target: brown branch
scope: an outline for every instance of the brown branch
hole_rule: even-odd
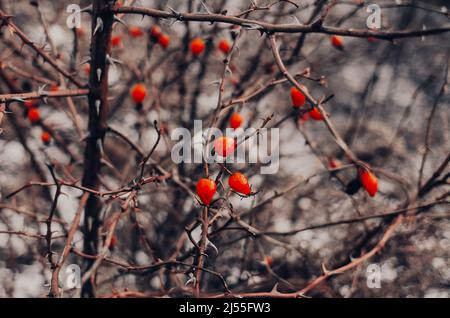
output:
[[[71,90],[61,90],[52,92],[48,91],[38,92],[20,93],[10,94],[0,94],[0,102],[7,102],[17,100],[21,100],[40,99],[48,97],[50,98],[54,98],[74,96],[84,96],[88,95],[89,91],[88,89],[79,89]]]
[[[300,24],[274,24],[257,20],[236,17],[210,13],[206,14],[200,13],[183,13],[174,11],[170,12],[150,8],[126,6],[116,7],[110,8],[113,13],[121,13],[145,15],[157,18],[168,19],[173,19],[181,21],[212,22],[210,23],[218,22],[241,26],[246,28],[255,29],[267,33],[313,33],[332,34],[345,36],[360,37],[366,38],[371,37],[389,40],[396,38],[415,37],[444,33],[450,31],[450,26],[425,30],[384,31],[360,29],[343,29],[334,27],[324,26],[320,24],[310,24],[306,25]]]

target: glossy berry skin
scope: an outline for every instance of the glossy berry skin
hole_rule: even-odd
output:
[[[238,113],[233,113],[230,118],[230,127],[234,129],[235,129],[239,128],[242,124],[244,120],[242,116]]]
[[[197,183],[196,188],[196,192],[197,194],[200,198],[203,203],[203,204],[208,205],[211,203],[213,197],[216,192],[217,188],[216,184],[213,180],[206,178],[201,178]]]
[[[144,100],[147,94],[147,92],[145,86],[142,84],[138,83],[133,86],[131,90],[131,94],[133,101],[137,104],[141,104]]]
[[[155,25],[151,27],[150,32],[150,36],[152,40],[157,41],[162,34],[161,29],[156,25]]]
[[[50,143],[51,137],[50,133],[46,131],[43,131],[41,135],[41,140],[44,144],[48,145]]]
[[[35,123],[39,122],[40,118],[40,114],[39,110],[35,107],[33,107],[29,109],[27,114],[28,118],[29,119],[31,123]]]
[[[114,36],[112,36],[111,41],[111,45],[114,47],[119,47],[122,42],[122,40],[120,36],[118,35]]]
[[[170,38],[169,36],[165,34],[161,34],[158,39],[158,43],[165,49],[169,46],[170,42]]]
[[[192,40],[191,45],[191,52],[195,55],[199,55],[203,52],[205,48],[205,44],[203,40],[200,38],[196,38]]]
[[[218,47],[220,51],[221,51],[226,55],[228,54],[230,50],[230,46],[227,40],[223,39],[219,42],[219,43]]]
[[[371,197],[375,196],[378,190],[378,180],[376,176],[370,171],[366,169],[363,168],[359,170],[359,174],[360,180],[362,185],[366,191]]]
[[[142,36],[144,34],[141,28],[140,28],[136,26],[133,26],[129,28],[129,33],[133,38],[137,38]]]
[[[229,137],[222,136],[218,138],[217,138],[214,143],[214,147],[216,154],[217,154],[223,157],[226,157],[235,151],[236,144],[234,139]]]
[[[291,99],[293,106],[293,107],[298,108],[304,105],[306,101],[306,99],[303,93],[295,87],[292,87],[290,93]]]
[[[324,117],[317,108],[313,108],[312,110],[308,112],[310,118],[315,119],[313,120],[319,121],[324,120]]]
[[[341,36],[333,35],[330,40],[332,45],[337,49],[342,50],[343,48],[343,38]]]
[[[230,176],[228,181],[230,188],[239,193],[246,195],[250,195],[251,193],[251,189],[247,179],[244,175],[238,172],[237,172],[235,173],[234,173]]]

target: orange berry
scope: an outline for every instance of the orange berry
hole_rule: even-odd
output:
[[[234,173],[230,176],[228,181],[230,188],[239,193],[246,195],[250,195],[251,193],[251,189],[247,179],[244,175],[238,172],[237,172],[235,173]]]
[[[337,35],[333,35],[330,40],[332,45],[336,48],[340,50],[344,49],[343,48],[343,39],[342,37]]]
[[[88,63],[84,65],[84,69],[83,69],[85,74],[88,76],[89,76],[91,67],[89,63]]]
[[[39,110],[35,107],[31,107],[28,111],[27,116],[31,123],[37,123],[40,119],[40,114]]]
[[[241,126],[244,120],[242,116],[238,113],[233,113],[230,118],[230,128],[231,126],[234,130],[235,129]]]
[[[122,40],[120,35],[116,35],[111,37],[111,45],[114,47],[118,47],[120,44],[121,46]]]
[[[333,158],[329,158],[328,165],[329,168],[332,169],[338,168],[342,166],[342,164],[340,160]]]
[[[371,197],[375,196],[378,190],[378,180],[376,176],[370,171],[369,170],[364,168],[360,168],[359,173],[360,180],[362,185],[366,191]]]
[[[111,252],[117,244],[117,242],[118,240],[116,235],[114,234],[113,234],[110,241],[108,248]]]
[[[192,40],[191,45],[191,51],[194,55],[198,55],[202,53],[203,52],[205,48],[205,44],[203,40],[200,38],[196,38]]]
[[[230,50],[230,46],[227,40],[223,39],[219,42],[219,43],[218,47],[220,51],[221,51],[226,55],[228,54]]]
[[[147,94],[147,93],[146,89],[144,85],[140,83],[138,83],[133,86],[131,90],[131,94],[132,98],[136,104],[139,104],[143,102]]]
[[[77,27],[75,31],[79,37],[82,37],[86,34],[86,30],[81,26],[79,27]]]
[[[210,204],[215,193],[217,189],[216,183],[212,180],[207,178],[202,178],[197,182],[196,187],[196,191],[201,200],[205,205],[209,205]]]
[[[30,100],[25,100],[24,103],[25,107],[28,109],[34,108],[38,106],[38,101],[33,99],[28,99]]]
[[[311,118],[317,121],[324,120],[324,117],[317,108],[314,108],[308,113]]]
[[[157,41],[162,34],[161,29],[156,25],[155,25],[150,28],[150,37],[155,41]]]
[[[144,34],[141,28],[140,28],[136,26],[133,26],[129,28],[129,33],[133,38],[137,38],[142,36]]]
[[[270,267],[272,266],[273,262],[273,260],[271,256],[266,256],[264,259],[265,264]]]
[[[295,87],[292,87],[290,93],[293,106],[293,107],[297,108],[302,106],[305,104],[306,100],[306,99],[303,93]]]
[[[170,42],[170,38],[169,36],[165,34],[161,34],[158,39],[158,43],[165,49],[169,46]]]
[[[216,154],[217,154],[223,157],[227,157],[229,155],[234,152],[236,145],[234,138],[222,136],[218,138],[217,138],[214,143],[214,147]]]
[[[41,141],[45,144],[49,144],[50,140],[51,140],[51,136],[49,132],[45,131],[43,131],[41,135]]]

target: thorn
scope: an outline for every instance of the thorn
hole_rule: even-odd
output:
[[[330,271],[325,267],[325,263],[322,263],[321,266],[322,266],[322,270],[325,275],[328,275]]]
[[[119,23],[123,25],[128,28],[128,26],[125,21],[124,21],[116,16],[114,16],[114,21]]]
[[[91,5],[87,6],[88,7],[82,9],[79,11],[80,13],[85,12],[90,13],[91,15],[92,11],[92,5]]]
[[[25,100],[17,97],[13,97],[15,98],[11,98],[10,101],[14,101],[23,102],[21,103],[25,102]]]
[[[97,68],[96,73],[97,71],[97,76],[98,82],[100,82],[102,73],[102,70],[99,68]]]
[[[206,243],[208,243],[205,245],[210,246],[214,249],[214,250],[216,253],[217,256],[219,253],[218,249],[207,237],[206,241],[207,239]]]
[[[177,11],[170,7],[168,7],[169,9],[173,14],[177,20],[182,20],[183,18],[181,13]]]
[[[227,74],[228,72],[231,77],[233,74],[232,70],[230,69],[228,65],[227,64],[225,71]]]
[[[278,288],[278,281],[274,286],[271,291],[271,293],[278,294],[279,294],[279,292],[277,288]]]
[[[97,17],[96,24],[96,26],[94,30],[93,34],[94,36],[99,29],[100,31],[100,33],[103,29],[103,20],[99,17]]]
[[[107,53],[106,57],[107,63],[111,65],[114,65],[116,63],[123,65],[125,63],[121,61],[121,60],[113,58],[109,55]]]
[[[98,139],[97,142],[99,148],[100,156],[100,157],[104,157],[104,151],[102,141],[101,139]]]
[[[218,80],[216,80],[214,81],[209,84],[208,85],[208,86],[219,85],[220,85],[220,81]]]
[[[203,0],[199,1],[201,2],[201,4],[207,12],[209,14],[213,14],[209,9]]]
[[[291,16],[294,21],[298,24],[301,25],[301,24],[297,17],[293,15]]]
[[[96,111],[98,116],[99,116],[100,110],[100,108],[101,102],[98,98],[95,102]]]
[[[197,281],[196,280],[195,276],[191,273],[189,274],[190,278],[186,281],[185,286],[189,285],[191,283],[195,286]]]
[[[38,93],[41,97],[46,96],[48,95],[48,91],[45,90],[45,87],[48,85],[46,84],[43,85],[38,88]]]

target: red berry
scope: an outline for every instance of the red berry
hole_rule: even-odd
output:
[[[158,43],[165,49],[169,46],[170,42],[170,38],[169,36],[165,34],[161,34],[158,39]]]
[[[197,182],[196,189],[197,194],[205,205],[209,205],[210,204],[215,193],[217,189],[216,183],[212,180],[207,178],[202,178]]]
[[[50,140],[51,140],[51,136],[49,132],[45,131],[43,131],[41,135],[41,141],[45,144],[49,144]]]
[[[147,93],[146,89],[144,85],[140,83],[138,83],[133,86],[131,90],[131,94],[132,98],[136,104],[139,104],[143,102],[147,94]]]
[[[323,120],[324,120],[324,117],[317,108],[314,108],[308,113],[311,118],[318,121]]]
[[[219,50],[223,52],[226,56],[228,54],[230,50],[230,46],[227,40],[223,39],[219,42],[219,47],[218,45]]]
[[[86,33],[86,30],[81,26],[79,27],[77,27],[75,31],[76,31],[76,32],[79,37],[83,37]]]
[[[28,119],[29,119],[31,123],[35,123],[39,121],[40,119],[40,114],[39,110],[35,107],[33,107],[28,110]]]
[[[269,267],[271,267],[273,263],[273,260],[271,256],[266,256],[264,259],[265,264]]]
[[[155,25],[151,27],[150,32],[150,37],[153,39],[151,40],[157,41],[162,34],[161,29],[156,25]]]
[[[113,47],[117,47],[122,43],[122,39],[121,39],[120,35],[114,35],[116,36],[112,36],[111,41],[111,43]]]
[[[236,145],[234,138],[222,136],[215,140],[214,145],[215,152],[219,155],[223,157],[227,157],[229,155],[234,152]]]
[[[336,48],[340,50],[344,49],[343,48],[343,39],[342,37],[337,35],[333,35],[330,40],[332,45]]]
[[[203,40],[200,38],[196,38],[192,40],[191,45],[191,51],[194,55],[198,55],[202,53],[203,52],[205,48],[205,44]]]
[[[296,108],[300,107],[304,105],[306,101],[306,99],[303,93],[295,87],[292,87],[290,93],[293,106]]]
[[[53,84],[52,86],[51,84],[50,90],[51,92],[55,92],[59,90],[59,86],[55,84]]]
[[[142,36],[144,34],[141,28],[140,28],[136,26],[133,26],[129,28],[129,33],[133,38],[137,38]]]
[[[378,190],[378,180],[376,176],[370,171],[368,169],[362,168],[359,170],[359,174],[360,180],[362,185],[366,191],[371,197],[375,196]]]
[[[333,158],[329,158],[328,165],[330,169],[333,169],[341,167],[342,165],[341,161],[337,159]]]
[[[39,105],[38,104],[37,100],[31,99],[27,100],[26,101],[25,99],[24,104],[27,109],[35,108]]]
[[[117,244],[117,236],[114,234],[113,234],[110,241],[108,248],[111,252]]]
[[[89,63],[87,63],[86,65],[85,63],[84,70],[83,68],[85,74],[88,76],[89,76],[91,67]]]
[[[234,130],[235,129],[241,126],[244,120],[242,116],[238,113],[233,113],[230,118],[230,128],[231,126]]]
[[[251,193],[251,189],[247,179],[244,175],[238,172],[237,172],[235,173],[234,173],[230,176],[228,181],[230,188],[239,193],[246,195],[250,195]]]

